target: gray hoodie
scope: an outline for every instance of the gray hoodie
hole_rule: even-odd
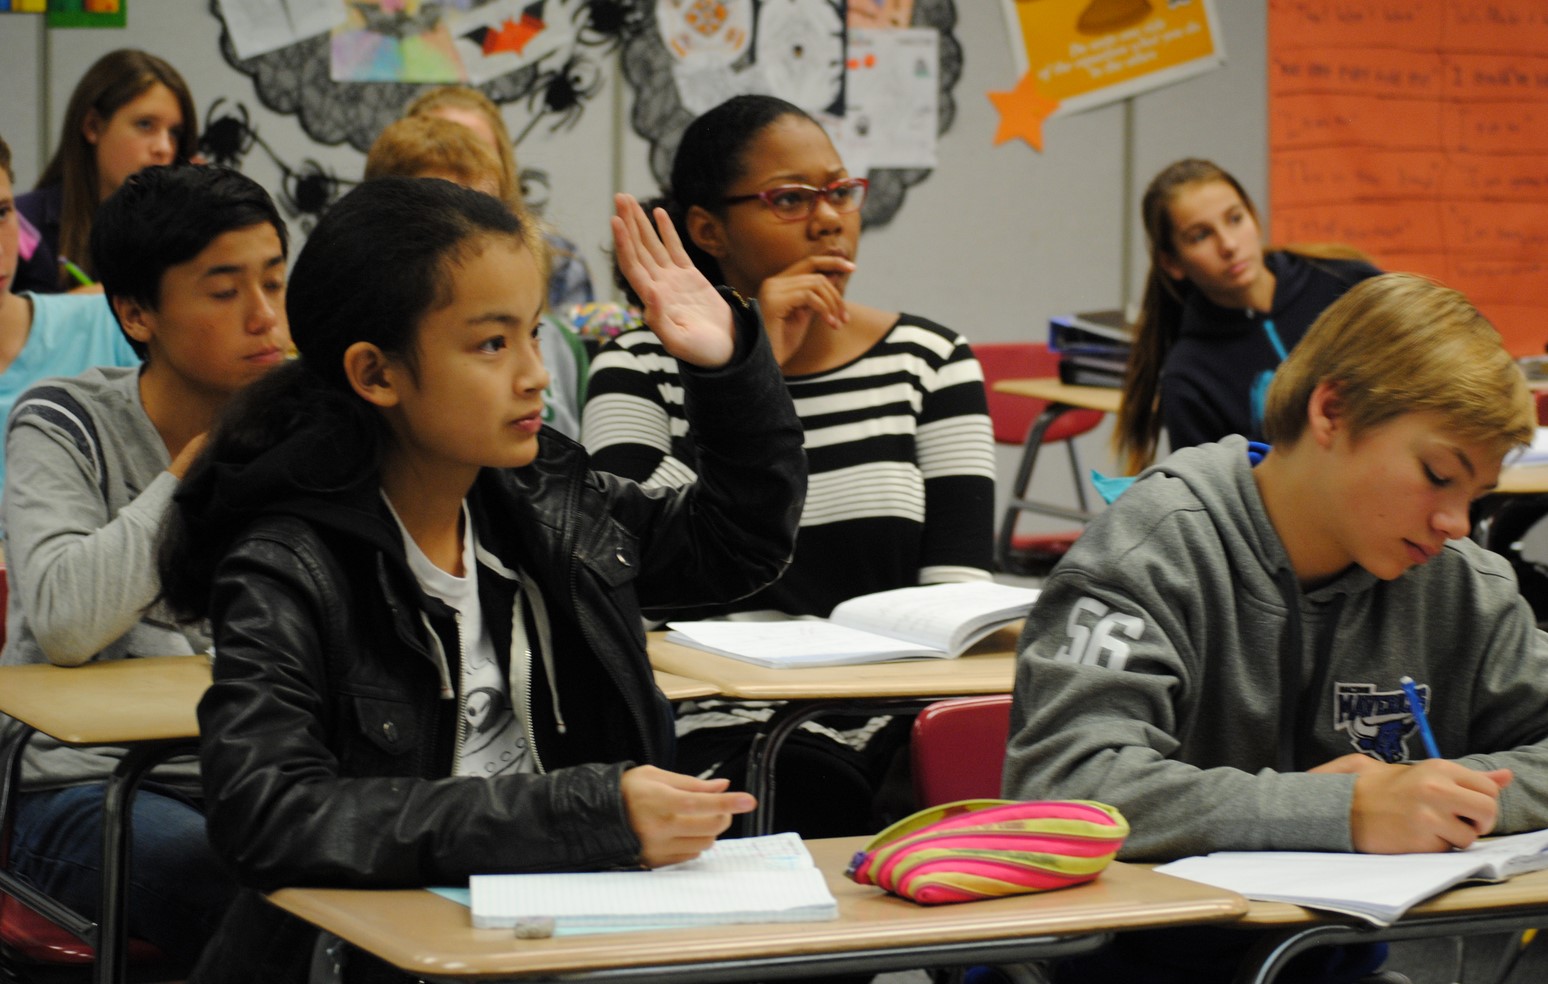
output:
[[[1121,857],[1160,859],[1231,849],[1352,850],[1349,819],[1354,777],[1300,772],[1353,751],[1396,763],[1425,756],[1398,680],[1408,674],[1416,680],[1442,754],[1476,769],[1512,768],[1516,780],[1502,792],[1498,833],[1548,826],[1548,636],[1537,629],[1506,561],[1468,541],[1451,541],[1436,558],[1390,582],[1354,567],[1312,592],[1302,592],[1253,480],[1244,438],[1180,451],[1148,471],[1084,532],[1047,582],[1021,638],[1004,789],[1016,798],[1091,798],[1119,807],[1133,827]]]
[[[191,654],[208,648],[205,626],[179,625],[157,598],[160,588],[155,563],[158,532],[177,485],[165,445],[139,400],[139,367],[98,367],[74,377],[45,379],[21,395],[9,420],[6,437],[7,470],[0,512],[4,519],[9,582],[6,642],[0,664],[52,663],[69,667],[95,661]],[[67,746],[38,733],[23,754],[22,789],[56,788],[105,779],[123,755],[121,748]],[[161,782],[197,789],[197,768],[191,758],[160,767],[153,774]],[[0,740],[11,741],[15,722],[0,716]]]

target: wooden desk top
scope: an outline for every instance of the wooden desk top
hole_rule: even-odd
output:
[[[668,700],[673,702],[714,695],[720,692],[714,684],[657,669],[654,673],[656,683]]]
[[[199,735],[195,707],[211,680],[210,662],[204,654],[97,662],[75,667],[62,667],[43,664],[0,667],[0,711],[62,742],[74,745],[117,744],[195,738]]]
[[[993,384],[992,389],[997,392],[1046,400],[1083,409],[1098,410],[1107,413],[1118,413],[1122,391],[1116,388],[1070,385],[1062,383],[1055,377],[1004,379]]]
[[[73,745],[122,744],[198,737],[197,703],[211,682],[210,661],[203,655],[107,661],[68,668],[43,664],[0,667],[0,711],[62,742]],[[656,672],[657,683],[668,698],[675,701],[718,693],[715,684],[671,673]]]
[[[922,659],[855,665],[790,669],[765,667],[665,641],[665,632],[650,632],[647,646],[652,664],[658,669],[712,684],[721,695],[734,698],[767,700],[782,699],[900,698],[1010,693],[1014,682],[1015,645],[1021,629],[1020,621],[996,632],[956,659]]]
[[[1533,494],[1548,493],[1548,464],[1508,466],[1502,469],[1497,486],[1493,494]]]
[[[269,896],[271,902],[414,974],[425,976],[513,977],[671,966],[724,960],[752,961],[794,956],[1064,935],[1232,920],[1247,909],[1247,902],[1235,894],[1115,862],[1093,883],[1060,891],[959,905],[921,906],[851,882],[841,872],[866,838],[852,837],[808,842],[815,860],[825,873],[840,910],[838,921],[722,926],[517,940],[510,930],[474,930],[467,908],[423,890],[284,889]]]
[[[1425,918],[1527,907],[1548,907],[1548,869],[1517,876],[1505,882],[1490,884],[1475,884],[1456,887],[1412,907],[1401,919],[1405,923]],[[1305,908],[1290,903],[1250,901],[1248,914],[1232,928],[1271,929],[1320,922],[1350,922],[1362,924],[1352,918]]]

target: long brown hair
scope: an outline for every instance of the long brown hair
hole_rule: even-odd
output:
[[[1174,227],[1170,206],[1182,190],[1190,186],[1220,181],[1232,186],[1256,224],[1259,216],[1249,195],[1235,177],[1211,161],[1189,158],[1171,163],[1153,178],[1142,197],[1141,208],[1150,261],[1139,316],[1131,330],[1133,339],[1120,409],[1112,443],[1128,474],[1136,473],[1153,462],[1161,429],[1159,401],[1161,370],[1180,333],[1185,286],[1169,277],[1158,262],[1158,255],[1175,256]]]
[[[197,117],[190,90],[180,74],[170,64],[156,56],[137,49],[119,49],[103,55],[85,73],[75,87],[67,106],[58,147],[34,186],[39,189],[57,185],[63,187],[59,251],[92,275],[96,274],[89,248],[91,225],[99,201],[99,178],[95,146],[85,139],[85,123],[93,111],[105,122],[122,107],[158,83],[167,87],[178,101],[183,120],[175,158],[180,164],[193,158],[198,144]],[[61,271],[61,285],[68,283]]]

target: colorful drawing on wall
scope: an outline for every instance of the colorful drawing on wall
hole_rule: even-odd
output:
[[[347,5],[347,20],[332,32],[330,76],[335,82],[395,82],[450,83],[467,81],[467,75],[443,16],[443,4],[426,0],[355,0]]]
[[[1084,111],[1197,75],[1218,66],[1225,58],[1212,0],[1002,0],[1009,25],[1019,81],[1011,91],[989,94],[1002,116],[995,144],[1020,136],[1041,150],[1041,124],[1047,118]]]
[[[293,116],[308,136],[321,144],[349,144],[363,154],[409,101],[430,85],[398,79],[371,82],[329,79],[334,41],[328,33],[314,31],[309,0],[209,0],[209,14],[221,21],[220,53],[233,69],[250,77],[260,102],[269,110]],[[501,107],[517,143],[531,133],[547,133],[574,124],[602,88],[604,56],[653,26],[652,0],[546,0],[537,14],[560,46],[542,49],[543,38],[535,35],[523,48],[526,59],[510,71],[472,85]],[[522,17],[534,0],[512,5],[474,0],[452,0],[441,4],[444,28],[454,41],[458,23],[478,25],[478,17],[490,8]],[[234,35],[265,19],[287,17],[287,25],[270,25],[268,31],[291,35],[269,51],[248,56],[238,53]],[[316,181],[297,166],[297,200],[309,200]],[[296,20],[300,8],[307,8],[307,20]],[[395,7],[406,13],[410,6],[399,0]],[[514,39],[495,40],[496,47]]]
[[[574,39],[574,28],[559,0],[495,0],[462,13],[448,15],[447,24],[470,83],[479,84],[530,64],[536,64],[557,53]]]
[[[858,174],[873,168],[928,168],[936,166],[936,133],[938,92],[939,34],[931,29],[906,28],[852,28],[849,32],[844,116],[825,122],[847,168]]]
[[[123,28],[126,24],[127,0],[47,0],[46,25],[51,28],[91,27],[96,28]]]
[[[871,183],[861,217],[871,227],[886,225],[901,206],[908,187],[929,178],[935,138],[949,128],[955,116],[954,88],[962,71],[962,48],[953,33],[958,17],[952,0],[849,0],[801,0],[640,0],[654,29],[639,32],[622,45],[623,74],[636,94],[630,119],[636,132],[651,144],[650,165],[653,176],[664,186],[678,138],[691,118],[738,93],[771,93],[798,103],[828,124],[853,173],[866,173]],[[928,119],[889,116],[892,94],[871,90],[850,120],[848,91],[856,72],[848,67],[849,15],[862,1],[875,11],[908,12],[910,27],[934,34],[932,43],[907,31],[874,31],[901,36],[893,41],[870,39],[859,57],[873,56],[890,71],[899,66],[915,94],[919,84],[934,86],[934,100],[916,100]],[[864,125],[867,141],[848,140]]]
[[[1542,353],[1548,338],[1541,313],[1548,304],[1548,14],[1541,0],[1496,0],[1486,5],[1434,0],[1411,0],[1398,6],[1339,0],[1317,5],[1271,0],[1268,15],[1269,139],[1271,230],[1275,242],[1340,242],[1363,249],[1383,268],[1423,273],[1464,292],[1496,326],[1513,354]]]
[[[912,22],[913,0],[848,0],[847,13],[847,24],[851,29],[858,28],[874,29],[907,28]]]
[[[0,13],[45,13],[47,9],[47,0],[0,0]]]

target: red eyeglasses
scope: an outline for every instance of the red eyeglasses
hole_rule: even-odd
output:
[[[803,184],[783,185],[753,194],[731,196],[724,199],[724,204],[731,205],[760,199],[781,221],[804,220],[812,214],[820,197],[826,200],[835,211],[842,214],[856,211],[862,206],[869,184],[866,178],[851,177],[837,180],[821,188]]]

